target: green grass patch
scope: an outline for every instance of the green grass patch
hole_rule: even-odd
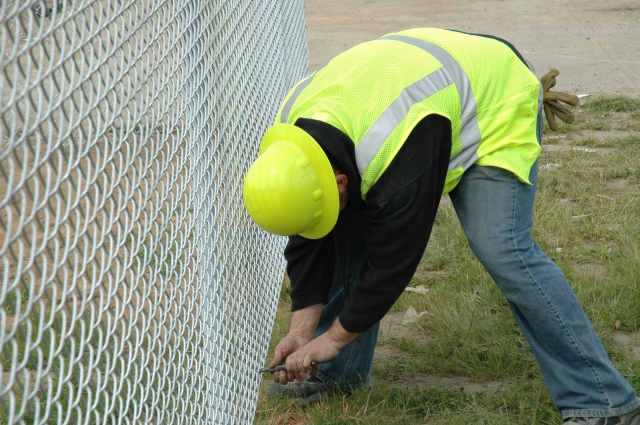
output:
[[[640,99],[623,96],[609,97],[600,96],[586,101],[584,105],[585,109],[595,112],[606,113],[629,112],[636,112],[640,111]]]
[[[548,141],[555,144],[558,140],[552,136],[564,135],[570,137],[578,134],[582,132],[591,132],[617,130],[624,131],[640,131],[640,99],[633,98],[622,96],[617,97],[606,97],[586,98],[580,106],[576,107],[567,104],[569,109],[573,111],[576,120],[571,124],[566,124],[560,120],[556,120],[558,125],[558,132],[551,131],[545,119],[543,134],[550,136]]]
[[[430,389],[406,390],[386,387],[382,382],[376,389],[356,391],[350,395],[334,394],[322,403],[309,406],[297,406],[284,399],[267,398],[264,394],[267,386],[264,384],[255,424],[420,424],[438,424],[465,425],[470,423],[479,424],[501,424],[526,425],[535,424],[554,425],[561,422],[560,416],[555,410],[541,381],[536,380],[517,384],[508,392],[502,392],[493,394],[469,393],[459,389],[440,390]]]

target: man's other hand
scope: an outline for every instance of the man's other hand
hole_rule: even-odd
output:
[[[311,341],[287,357],[286,362],[288,373],[293,373],[296,377],[302,374],[303,380],[306,372],[312,369],[311,362],[321,363],[331,361],[338,355],[340,348],[327,338],[326,333]]]
[[[273,362],[268,367],[274,367],[281,364],[293,353],[305,346],[310,340],[299,336],[289,335],[282,339],[275,349]],[[305,372],[296,373],[289,371],[282,371],[274,372],[273,377],[274,382],[278,382],[282,385],[285,385],[289,382],[296,380],[301,381],[305,380]]]

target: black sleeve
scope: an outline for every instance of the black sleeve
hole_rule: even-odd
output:
[[[451,142],[450,122],[444,118],[433,115],[426,118],[418,124],[389,166],[368,193],[366,202],[368,258],[361,267],[339,318],[342,325],[348,332],[363,332],[376,323],[387,313],[409,283],[419,263],[427,245],[444,185],[450,156]]]
[[[291,284],[291,289],[290,293],[292,301],[291,311],[296,311],[315,304],[328,302],[328,296],[332,282],[336,258],[332,243],[332,232],[320,239],[313,240],[298,236],[290,237],[284,252],[284,256],[287,263],[287,271]]]
[[[312,240],[297,236],[290,237],[284,253],[291,285],[292,311],[296,311],[315,304],[321,303],[326,304],[333,280],[336,261],[336,251],[333,230],[326,236],[317,240]],[[360,177],[355,166],[355,156],[354,143],[344,133],[332,126],[317,120],[300,118],[296,121],[296,125],[312,136],[321,146],[334,165],[348,175],[349,181],[350,201],[347,209],[360,209],[364,207],[363,203],[360,198]]]

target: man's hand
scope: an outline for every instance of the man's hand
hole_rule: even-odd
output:
[[[286,360],[287,370],[273,373],[273,380],[283,385],[295,380],[304,381],[306,372],[311,369],[311,362],[324,362],[334,359],[342,348],[355,339],[360,333],[350,333],[343,328],[337,318],[329,330],[317,338],[313,339],[322,310],[323,304],[316,304],[292,313],[289,334],[275,347],[274,359],[269,367],[274,367],[281,364]]]
[[[275,348],[274,359],[269,367],[274,367],[283,363],[287,358],[291,354],[298,350],[312,340],[317,327],[322,310],[324,304],[315,304],[300,310],[295,311],[291,313],[289,334],[284,338],[280,342]],[[287,371],[280,371],[273,374],[273,380],[283,385],[295,380],[304,381],[306,376],[304,372],[295,373]]]
[[[336,319],[330,329],[325,333],[307,343],[297,346],[299,347],[286,356],[287,372],[281,371],[277,378],[274,373],[274,381],[279,382],[283,385],[290,381],[296,379],[300,381],[304,380],[306,371],[311,370],[311,361],[319,363],[330,361],[336,357],[341,349],[361,334],[357,333],[350,333],[343,328],[338,319]]]
[[[305,346],[309,342],[309,338],[304,338],[292,335],[288,335],[282,339],[275,349],[273,362],[268,367],[274,367],[281,364],[293,353]],[[273,378],[274,382],[279,382],[282,386],[293,380],[304,381],[305,379],[305,374],[304,372],[296,374],[288,371],[281,371],[273,373]]]
[[[326,362],[332,360],[338,355],[340,348],[332,341],[327,338],[327,332],[302,347],[287,357],[286,364],[288,373],[292,373],[297,377],[302,375],[304,381],[305,372],[311,369],[311,362],[314,361],[318,363]]]

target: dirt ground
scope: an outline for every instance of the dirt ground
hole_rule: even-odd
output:
[[[636,97],[640,96],[640,2],[636,0],[447,0],[408,0],[400,1],[378,0],[306,0],[307,30],[310,54],[310,70],[313,71],[337,54],[358,43],[379,37],[387,33],[415,27],[439,27],[500,36],[511,40],[521,53],[534,63],[539,78],[552,67],[561,71],[556,89],[578,94],[607,95],[624,94]]]
[[[317,69],[334,56],[354,45],[399,30],[423,26],[439,27],[500,36],[509,39],[535,66],[539,78],[551,68],[560,69],[556,90],[577,94],[640,96],[640,2],[636,0],[561,0],[553,2],[549,0],[429,0],[408,0],[404,1],[366,0],[337,1],[325,0],[306,0],[307,32],[310,55],[310,71]],[[388,384],[400,388],[464,388],[469,392],[492,392],[507,389],[509,384],[503,382],[474,383],[463,377],[451,377],[409,373],[395,376]],[[425,337],[414,327],[401,324],[404,313],[390,313],[381,324],[380,342],[376,350],[375,361],[380,367],[409,355],[397,350],[391,340],[405,337],[419,340]],[[640,360],[640,333],[631,335],[620,333],[614,336],[616,344],[630,348]],[[561,142],[550,146],[551,151],[570,148]],[[602,132],[594,137],[619,137],[622,135]]]

